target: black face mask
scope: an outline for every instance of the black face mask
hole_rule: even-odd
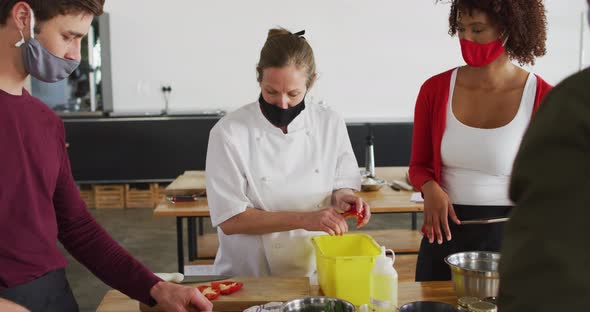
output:
[[[289,125],[305,108],[305,96],[301,102],[294,106],[286,109],[283,109],[275,105],[273,105],[267,102],[266,101],[261,94],[259,98],[260,106],[264,116],[274,125],[278,127],[283,127]]]

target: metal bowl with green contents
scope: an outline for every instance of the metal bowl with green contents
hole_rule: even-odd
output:
[[[308,297],[292,300],[284,304],[281,308],[281,312],[355,312],[355,306],[351,303],[347,301],[336,298],[319,296],[314,296],[312,297]]]

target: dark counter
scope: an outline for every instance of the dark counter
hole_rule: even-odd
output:
[[[68,148],[74,178],[79,184],[96,183],[166,182],[171,181],[186,170],[204,170],[209,132],[220,117],[173,116],[167,117],[99,118],[64,118]],[[376,166],[404,166],[409,164],[413,123],[409,122],[381,123],[353,123],[347,124],[348,131],[359,166],[364,166],[366,136],[371,132],[375,139],[375,158]]]

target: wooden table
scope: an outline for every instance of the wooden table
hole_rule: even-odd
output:
[[[398,290],[399,302],[400,305],[415,301],[436,301],[448,303],[453,305],[457,305],[457,299],[453,287],[452,282],[448,281],[446,282],[400,282]],[[97,308],[97,312],[138,312],[140,311],[138,302],[115,290],[109,290]],[[319,295],[319,287],[312,287],[312,295]]]
[[[191,195],[197,193],[206,189],[205,182],[205,171],[185,171],[182,175],[177,178],[169,185],[168,185],[164,191],[164,194],[169,195]]]
[[[411,213],[423,211],[423,204],[411,202],[410,199],[412,192],[406,191],[396,191],[384,185],[379,191],[371,192],[358,192],[357,194],[362,198],[370,205],[372,213]],[[206,198],[198,200],[194,203],[183,203],[173,204],[167,201],[161,202],[156,208],[154,212],[154,216],[162,216],[209,217],[209,211]],[[172,194],[188,195],[205,190],[205,177],[203,171],[187,171],[173,181],[164,191],[165,194]],[[387,181],[400,180],[404,181],[408,167],[376,167],[376,176]]]
[[[188,261],[196,260],[198,250],[196,233],[203,234],[203,218],[210,216],[207,199],[203,197],[194,202],[173,204],[166,200],[159,203],[153,212],[155,217],[177,217],[177,247],[179,272],[184,272],[183,229],[183,219],[187,218]],[[385,186],[378,191],[372,192],[358,192],[357,194],[370,205],[372,214],[385,213],[410,213],[412,217],[412,231],[417,229],[417,212],[423,211],[423,204],[411,202],[411,191],[396,191],[389,187]],[[203,171],[186,171],[166,188],[165,193],[170,194],[188,195],[200,192],[205,189],[205,176]],[[377,177],[388,181],[399,180],[405,181],[405,177],[408,167],[376,167],[376,173]]]

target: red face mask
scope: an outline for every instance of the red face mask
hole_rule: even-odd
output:
[[[481,67],[489,64],[499,57],[505,50],[503,43],[500,39],[494,41],[487,44],[481,44],[470,41],[466,39],[461,39],[460,42],[461,47],[462,55],[465,61],[469,66],[476,67]]]

